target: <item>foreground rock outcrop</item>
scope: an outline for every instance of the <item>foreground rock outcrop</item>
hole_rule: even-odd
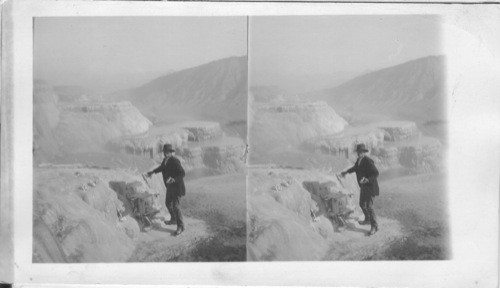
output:
[[[245,175],[241,173],[202,178],[194,180],[186,180],[186,196],[182,198],[182,208],[186,230],[181,237],[174,237],[175,225],[165,225],[164,220],[171,219],[164,205],[165,199],[165,190],[161,175],[155,175],[146,182],[140,176],[121,170],[90,168],[78,165],[46,165],[34,169],[33,263],[66,263],[170,261],[244,261],[246,256],[246,204]],[[135,214],[134,209],[137,205],[130,195],[135,197],[153,195],[153,208],[160,210],[152,220],[152,225],[146,229],[144,221]]]
[[[249,175],[248,208],[248,260],[255,261],[262,261],[339,260],[343,259],[360,260],[385,247],[389,243],[402,234],[401,227],[396,221],[379,217],[380,227],[384,230],[384,234],[377,235],[368,241],[366,235],[366,226],[358,226],[355,221],[361,214],[357,206],[354,213],[348,221],[345,230],[339,230],[339,226],[328,218],[326,203],[322,198],[320,189],[313,189],[315,183],[325,183],[328,187],[332,185],[353,194],[355,198],[352,202],[357,203],[357,198],[359,194],[355,178],[351,175],[345,178],[340,182],[337,178],[311,170],[304,170],[260,168],[250,169]],[[361,248],[353,250],[345,249],[346,245],[358,246]]]
[[[195,248],[198,242],[210,236],[205,222],[186,217],[185,222],[193,231],[184,235],[184,241],[165,241],[172,231],[165,227],[162,220],[169,219],[168,213],[164,207],[165,195],[161,176],[150,178],[146,184],[140,176],[130,174],[124,171],[60,165],[36,168],[34,183],[34,228],[33,263],[73,263],[145,261],[145,258],[138,258],[137,251],[146,243],[162,239],[161,246],[171,251],[170,257],[186,253]],[[153,223],[153,230],[144,231],[144,224],[134,214],[134,205],[129,199],[130,194],[139,195],[153,194],[158,192],[158,197],[153,197],[156,208],[160,210]],[[165,262],[172,259],[164,258]]]
[[[34,241],[33,262],[115,262],[126,261],[134,249],[134,238],[138,237],[140,230],[139,224],[131,215],[131,208],[117,192],[110,187],[110,183],[127,182],[131,183],[139,180],[130,175],[104,170],[73,168],[60,167],[62,168],[39,168],[34,171],[34,208],[33,219],[34,223],[33,232]],[[119,214],[126,216],[121,222]]]

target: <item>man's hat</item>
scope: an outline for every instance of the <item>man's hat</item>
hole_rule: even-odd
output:
[[[175,149],[173,149],[171,144],[164,144],[163,148],[163,152],[175,152]]]
[[[368,152],[368,149],[366,149],[365,144],[361,143],[363,144],[358,144],[356,147],[356,152]]]

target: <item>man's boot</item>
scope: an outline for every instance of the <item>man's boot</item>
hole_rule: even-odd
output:
[[[359,221],[357,222],[361,225],[367,225],[371,224],[371,221],[369,217],[365,214],[365,217],[363,221]]]
[[[170,220],[169,221],[165,221],[163,222],[167,225],[172,225],[177,224],[176,215],[173,210],[171,206],[167,205],[166,204],[168,212],[170,216]]]
[[[184,227],[182,226],[178,226],[178,227],[175,233],[173,234],[176,236],[180,235],[184,230]]]
[[[378,227],[376,226],[372,226],[371,229],[368,234],[370,236],[374,235],[378,230]]]
[[[172,225],[177,224],[177,220],[173,219],[170,219],[170,221],[162,221],[166,224],[164,225]]]
[[[175,218],[171,217],[172,218],[168,221],[164,221],[165,224],[168,225],[172,225],[177,224],[177,220]]]

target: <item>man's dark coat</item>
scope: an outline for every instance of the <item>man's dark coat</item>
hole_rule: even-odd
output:
[[[379,196],[379,187],[377,178],[379,174],[377,169],[374,164],[373,160],[366,156],[364,156],[358,165],[358,161],[356,161],[355,165],[345,172],[350,173],[356,172],[356,175],[359,186],[360,185],[361,191],[369,191],[371,195],[375,196]],[[361,179],[364,177],[370,181],[365,184],[360,184]]]
[[[168,192],[170,191],[174,192],[180,197],[185,195],[185,185],[183,179],[185,175],[185,172],[181,165],[180,160],[172,156],[166,161],[164,160],[159,167],[153,170],[153,173],[157,173],[162,172],[163,180]],[[176,181],[170,185],[166,182],[169,177],[171,177]]]

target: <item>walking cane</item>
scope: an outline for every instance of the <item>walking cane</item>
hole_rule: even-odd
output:
[[[337,179],[341,185],[342,187],[342,188],[346,189],[345,186],[342,181],[341,178],[338,173],[336,174],[335,174]]]
[[[148,187],[150,190],[151,188],[151,187],[147,179],[148,177],[147,178],[146,174],[142,173],[144,174],[141,174],[142,177],[144,181]]]

